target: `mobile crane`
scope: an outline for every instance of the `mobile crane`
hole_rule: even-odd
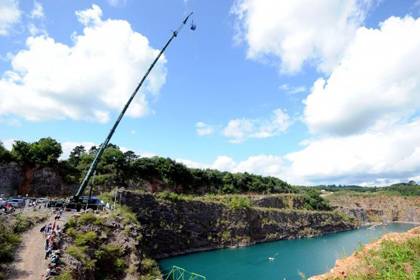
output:
[[[98,207],[96,203],[92,203],[91,194],[88,196],[82,196],[87,186],[89,181],[92,176],[101,157],[108,145],[116,129],[128,108],[138,91],[157,62],[168,46],[171,42],[179,33],[193,13],[191,12],[185,19],[179,27],[174,31],[172,31],[172,35],[150,66],[138,85],[137,86],[131,96],[122,110],[119,116],[102,144],[93,161],[80,186],[76,194],[70,198],[70,202],[66,203],[63,201],[52,201],[49,206],[56,207],[66,207],[69,209],[76,209],[79,211],[86,206],[90,208],[96,208]],[[193,22],[191,25],[191,30],[195,30],[197,28]]]

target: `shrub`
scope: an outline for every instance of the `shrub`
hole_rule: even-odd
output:
[[[85,234],[83,233],[77,233],[75,237],[74,243],[79,246],[81,246],[91,243],[89,244],[94,244],[98,241],[98,237],[96,233],[91,231],[90,231]]]
[[[123,249],[115,244],[109,244],[105,245],[102,245],[99,250],[95,250],[95,258],[97,259],[96,266],[102,268],[95,270],[95,279],[108,279],[106,278],[113,279],[118,278],[117,276],[123,273],[127,267],[127,263],[122,257],[124,253]]]
[[[72,280],[74,279],[70,271],[68,270],[65,271],[55,278],[57,280]]]
[[[66,251],[68,254],[72,256],[79,261],[83,263],[85,262],[85,258],[84,249],[86,248],[73,246],[69,246]]]
[[[70,217],[67,222],[66,225],[68,228],[72,228],[78,225],[76,224],[78,223],[76,219],[77,218],[71,217]]]
[[[243,208],[247,208],[251,207],[251,202],[249,198],[248,197],[234,196],[233,198],[232,196],[230,203],[231,201],[231,206],[232,210],[237,210]]]
[[[85,225],[92,224],[99,225],[103,223],[103,218],[101,217],[96,216],[94,213],[88,212],[90,213],[85,213],[80,216],[78,220],[78,223],[82,224],[80,225]]]
[[[124,222],[125,224],[129,224],[131,222],[137,225],[141,225],[140,224],[137,219],[135,214],[132,212],[130,207],[124,205],[124,206],[119,207],[119,209],[120,215],[124,218]]]

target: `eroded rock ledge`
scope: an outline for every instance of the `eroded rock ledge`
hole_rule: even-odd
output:
[[[194,199],[183,199],[177,200],[167,199],[152,194],[127,191],[120,191],[118,197],[119,203],[131,207],[142,226],[144,247],[152,258],[159,259],[194,252],[238,246],[247,246],[262,242],[315,236],[354,229],[360,226],[357,220],[337,211],[333,212],[327,211],[311,211],[303,210],[298,196],[294,197],[287,195],[274,195],[265,197],[251,198],[252,203],[250,207],[234,208],[221,202],[201,201]]]

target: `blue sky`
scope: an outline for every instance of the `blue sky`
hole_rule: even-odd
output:
[[[420,35],[420,1],[374,0],[345,1],[333,0],[314,1],[258,0],[212,1],[190,0],[170,0],[141,1],[127,0],[87,1],[83,0],[37,1],[1,0],[0,5],[0,138],[9,150],[16,139],[33,142],[43,137],[51,137],[62,143],[65,158],[75,145],[97,145],[103,141],[123,106],[156,55],[189,12],[195,12],[192,18],[197,27],[196,31],[191,31],[188,24],[173,41],[141,90],[114,135],[112,143],[143,156],[157,155],[183,161],[187,166],[276,176],[293,184],[341,184],[384,185],[407,180],[420,180],[420,59]]]

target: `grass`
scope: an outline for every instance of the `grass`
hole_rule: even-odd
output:
[[[380,248],[377,250],[372,250],[368,252],[360,251],[362,262],[347,279],[351,280],[372,279],[395,280],[413,280],[420,279],[420,237],[416,236],[404,242],[400,242],[385,240],[380,244]]]

